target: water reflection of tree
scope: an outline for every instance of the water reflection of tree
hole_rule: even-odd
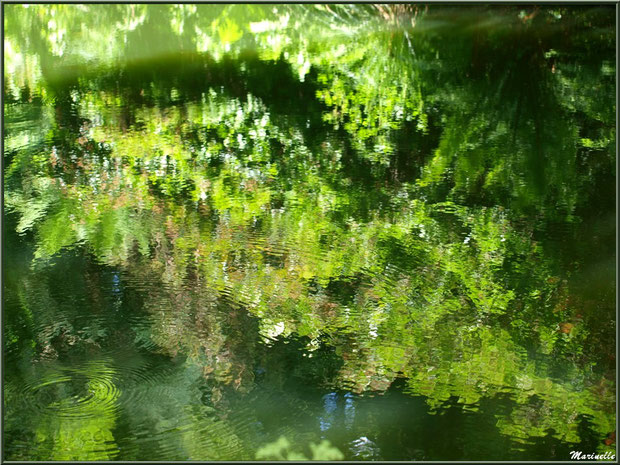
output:
[[[423,394],[435,409],[454,396],[473,410],[481,399],[514,389],[517,408],[498,422],[499,430],[514,437],[543,436],[551,429],[564,441],[578,442],[576,416],[588,415],[601,435],[612,430],[614,392],[598,374],[589,374],[595,356],[583,347],[596,342],[566,296],[568,288],[557,261],[535,237],[553,221],[573,222],[593,192],[585,172],[600,180],[613,166],[613,122],[603,100],[593,101],[580,92],[570,55],[555,38],[555,21],[550,36],[538,37],[533,26],[516,20],[510,27],[460,29],[458,42],[439,27],[410,36],[411,29],[366,34],[365,49],[335,49],[344,35],[311,23],[319,45],[300,37],[279,51],[302,59],[302,68],[279,55],[277,61],[263,61],[270,50],[261,33],[231,15],[213,19],[211,33],[230,41],[253,40],[259,53],[229,51],[229,56],[187,54],[158,60],[157,71],[150,62],[126,64],[122,70],[57,78],[44,71],[39,90],[48,92],[54,109],[52,128],[39,154],[16,151],[7,170],[7,205],[20,214],[19,231],[36,230],[38,260],[44,260],[81,241],[99,259],[153,285],[144,306],[154,314],[153,339],[166,353],[194,356],[213,383],[212,402],[226,402],[226,391],[249,389],[265,342],[292,335],[305,337],[308,358],[329,345],[342,362],[323,382],[358,392],[386,390],[397,377],[406,377],[411,394]],[[428,163],[403,161],[412,153],[403,133],[418,143],[438,146]],[[128,36],[137,42],[167,29],[146,19]],[[303,105],[315,116],[330,108],[326,121],[310,120],[294,108]],[[283,37],[291,32],[272,20],[262,26]],[[614,86],[596,74],[602,93]],[[528,357],[525,349],[533,347],[538,357]]]

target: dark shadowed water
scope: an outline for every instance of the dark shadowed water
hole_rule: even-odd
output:
[[[4,5],[4,10],[4,165],[3,259],[4,459],[13,460],[570,460],[570,451],[615,455],[616,403],[616,295],[615,7],[448,7],[440,5]]]

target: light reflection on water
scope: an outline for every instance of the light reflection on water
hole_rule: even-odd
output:
[[[364,460],[566,459],[571,449],[612,451],[615,422],[614,249],[615,122],[613,106],[613,14],[609,9],[545,8],[528,18],[515,9],[491,9],[468,16],[443,7],[344,5],[73,5],[8,6],[6,31],[4,268],[6,457],[17,460],[252,460],[257,457]],[[572,40],[562,39],[570,26]]]

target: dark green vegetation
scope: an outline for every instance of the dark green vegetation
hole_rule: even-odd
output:
[[[615,405],[615,23],[614,8],[555,7],[547,8],[336,5],[31,5],[9,5],[5,8],[4,167],[4,458],[15,460],[186,460],[251,459],[446,460],[569,459],[569,451],[614,451]]]

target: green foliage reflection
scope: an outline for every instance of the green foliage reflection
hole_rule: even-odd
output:
[[[254,387],[256,366],[268,347],[287,338],[303,338],[305,358],[319,357],[325,348],[335,352],[340,364],[321,383],[359,394],[386,392],[397,379],[405,379],[406,393],[423,396],[434,413],[455,397],[465,410],[476,411],[482,399],[510,393],[515,408],[497,418],[497,430],[518,442],[550,434],[566,443],[580,442],[578,418],[586,418],[602,439],[616,422],[609,342],[613,304],[580,296],[573,276],[581,277],[583,256],[554,250],[553,228],[557,226],[577,243],[581,224],[593,223],[614,210],[597,188],[608,189],[615,164],[613,108],[605,98],[613,96],[612,36],[607,15],[580,9],[541,9],[530,21],[510,8],[485,10],[480,18],[453,18],[451,10],[402,6],[252,5],[7,5],[5,200],[18,234],[30,234],[34,244],[32,270],[46,269],[70,250],[86,250],[104,265],[120,268],[126,281],[147,283],[143,307],[153,318],[148,338],[165,355],[187,357],[209,384],[210,403],[224,406],[232,392],[247,393]],[[104,443],[113,443],[114,416],[99,415],[98,420],[37,425],[38,442],[53,440],[54,459],[115,458],[78,450],[96,435]],[[215,428],[214,439],[230,446],[213,460],[235,453],[251,456],[231,426],[212,422],[208,410],[182,410],[196,428],[179,435],[186,457],[205,459],[192,435]],[[47,294],[45,285],[26,277],[9,285],[25,322],[46,314],[28,293]],[[9,327],[8,345],[19,346],[29,336],[40,352],[58,353],[58,330],[23,337]],[[283,440],[257,452],[256,458],[302,458]],[[321,442],[310,459],[342,459],[341,454]],[[557,39],[572,27],[578,32],[569,44]],[[26,116],[39,130],[25,130],[20,124]],[[601,34],[588,36],[587,21],[593,22]],[[97,57],[93,68],[83,65],[87,57]],[[612,276],[605,275],[603,286],[614,287]],[[600,50],[589,62],[582,56]]]

